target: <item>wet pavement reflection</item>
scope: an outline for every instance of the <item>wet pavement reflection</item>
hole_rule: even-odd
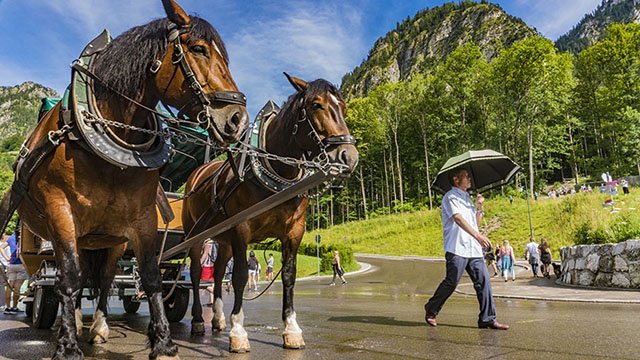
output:
[[[276,285],[258,300],[245,302],[245,324],[253,351],[247,354],[228,354],[228,332],[211,333],[211,308],[205,308],[206,336],[195,338],[190,337],[190,316],[171,326],[172,336],[179,346],[181,359],[227,358],[234,359],[397,359],[406,358],[429,359],[529,359],[536,357],[555,359],[584,359],[595,358],[638,359],[639,348],[636,337],[640,330],[640,305],[622,304],[598,304],[496,299],[498,319],[513,326],[508,332],[476,329],[478,306],[475,296],[453,294],[438,317],[438,328],[426,327],[423,306],[444,276],[444,263],[405,259],[400,260],[360,258],[373,266],[367,273],[346,276],[349,283],[345,285],[328,286],[329,278],[300,281],[296,284],[295,301],[298,321],[303,330],[307,348],[299,351],[282,349],[281,286]],[[148,322],[148,309],[144,303],[136,315],[125,315],[120,302],[114,299],[111,303],[109,323],[112,331],[108,343],[93,346],[86,343],[87,335],[83,336],[82,348],[87,358],[104,359],[148,359],[145,333]],[[33,330],[23,315],[0,315],[0,357],[11,359],[38,359],[50,357],[53,352],[56,333],[50,330]],[[92,311],[90,303],[85,301],[84,330],[88,333]],[[226,320],[232,308],[232,295],[224,295]],[[206,295],[202,292],[202,298],[206,303]]]

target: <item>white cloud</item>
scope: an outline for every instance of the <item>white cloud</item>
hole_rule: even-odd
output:
[[[590,13],[602,2],[600,0],[517,0],[517,3],[521,9],[528,9],[522,12],[522,18],[529,24],[536,27],[543,35],[554,40],[567,32],[582,19],[585,14]]]
[[[56,15],[61,17],[62,21],[69,26],[74,28],[77,33],[84,34],[97,35],[106,27],[116,35],[130,28],[132,24],[136,25],[140,25],[145,23],[152,19],[160,17],[164,15],[160,1],[148,0],[124,1],[120,0],[116,1],[61,0],[50,0],[40,4],[43,6],[48,6]]]
[[[279,103],[285,100],[293,91],[282,72],[311,81],[321,77],[338,85],[343,75],[354,68],[360,61],[365,48],[358,10],[344,3],[319,7],[312,3],[291,2],[278,4],[279,9],[270,9],[272,17],[258,21],[230,38],[225,39],[230,54],[232,73],[242,91],[248,95],[252,116],[270,98]]]

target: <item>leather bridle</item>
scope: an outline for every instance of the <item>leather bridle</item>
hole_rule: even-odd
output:
[[[355,145],[356,143],[355,137],[349,134],[342,134],[327,136],[323,138],[320,135],[313,125],[306,112],[304,101],[304,93],[301,93],[302,98],[300,99],[301,117],[293,127],[291,134],[295,136],[302,128],[302,126],[306,126],[308,129],[307,135],[318,148],[317,151],[307,150],[310,153],[308,158],[312,158],[320,154],[326,154],[326,152],[329,147],[343,145]],[[301,149],[306,149],[303,145],[299,143],[297,137],[294,137],[294,140]]]
[[[241,105],[246,107],[246,97],[242,92],[232,91],[218,91],[206,94],[203,89],[187,60],[181,45],[180,35],[190,32],[190,26],[180,26],[170,21],[167,31],[167,39],[173,46],[173,52],[172,63],[180,68],[190,89],[191,89],[195,96],[178,110],[177,118],[182,122],[194,124],[208,130],[212,126],[213,116],[210,112],[210,105],[214,103],[233,104]],[[194,105],[199,105],[202,109],[196,116],[196,122],[191,119],[187,120],[185,117],[185,112]],[[156,74],[162,63],[160,60],[155,60],[150,69],[152,73]],[[164,106],[170,111],[170,107]]]

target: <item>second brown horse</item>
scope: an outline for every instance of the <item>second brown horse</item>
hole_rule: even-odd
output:
[[[305,230],[305,215],[309,200],[304,197],[296,197],[259,216],[251,219],[218,236],[219,250],[214,269],[214,314],[212,325],[214,330],[224,330],[226,326],[222,298],[222,282],[226,264],[233,254],[234,264],[232,281],[235,299],[231,315],[230,352],[250,352],[248,337],[243,325],[244,316],[242,309],[244,289],[248,278],[248,270],[246,252],[248,244],[262,241],[269,237],[281,240],[283,297],[282,318],[284,323],[283,340],[285,348],[298,349],[305,345],[293,305],[294,286],[296,277],[296,255]],[[309,83],[287,75],[290,82],[296,90],[277,115],[262,132],[264,149],[271,154],[298,159],[311,158],[325,151],[331,162],[343,165],[347,174],[355,168],[358,158],[355,142],[348,129],[344,118],[346,106],[337,88],[325,80],[320,79]],[[213,162],[196,169],[187,182],[186,192],[196,191],[184,202],[183,219],[185,233],[189,233],[198,219],[213,205],[211,199],[219,195],[221,209],[205,229],[269,197],[273,192],[253,179],[240,182],[229,166],[224,166],[225,162]],[[294,181],[299,175],[300,168],[272,160],[266,166],[280,178]],[[202,244],[198,244],[190,249],[192,289],[199,288],[201,269],[199,262]],[[204,324],[199,296],[196,290],[192,312],[192,334],[204,334]],[[212,181],[211,175],[220,169],[220,174]]]

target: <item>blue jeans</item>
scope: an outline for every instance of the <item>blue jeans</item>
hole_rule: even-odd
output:
[[[454,291],[457,286],[465,269],[473,282],[479,304],[479,312],[478,323],[490,323],[496,320],[496,312],[492,294],[491,284],[489,274],[483,258],[465,258],[448,252],[445,254],[446,262],[446,277],[440,284],[434,294],[424,307],[426,311],[437,315],[440,311],[446,301]]]

